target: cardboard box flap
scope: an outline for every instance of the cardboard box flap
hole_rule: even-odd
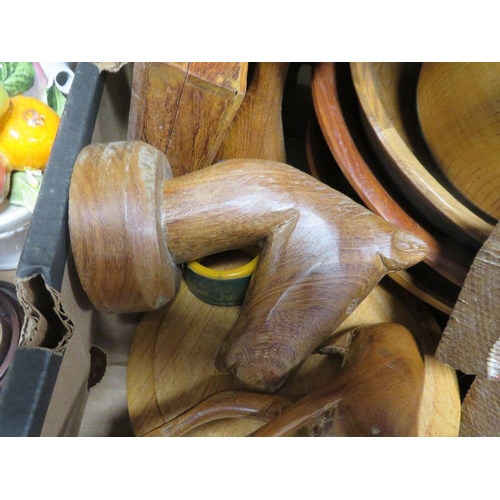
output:
[[[67,346],[74,332],[73,323],[65,312],[61,298],[61,290],[67,262],[69,246],[68,211],[69,186],[74,162],[81,149],[91,142],[104,85],[105,75],[93,63],[79,63],[77,67],[45,174],[19,262],[15,279],[17,294],[25,313],[20,345],[5,377],[0,392],[0,436],[40,436],[54,391]],[[61,413],[60,418],[65,419],[65,415]]]
[[[71,323],[63,311],[59,293],[61,288],[69,244],[68,215],[68,197],[73,164],[81,149],[91,141],[104,84],[104,76],[93,63],[79,63],[61,120],[60,126],[46,170],[17,270],[16,283],[19,299],[25,309],[26,318],[21,335],[21,346],[40,346],[60,351],[64,351],[64,345],[73,333]]]

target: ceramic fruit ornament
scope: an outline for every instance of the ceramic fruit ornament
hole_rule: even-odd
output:
[[[60,121],[60,117],[47,105],[35,98],[20,95],[10,98],[10,106],[0,119],[0,153],[4,158],[11,170],[24,170],[28,168],[44,170],[51,152]]]

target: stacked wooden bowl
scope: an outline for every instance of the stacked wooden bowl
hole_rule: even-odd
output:
[[[432,124],[438,121],[438,114],[446,115],[446,110],[433,105],[441,100],[439,92],[446,93],[446,89],[439,88],[439,76],[434,75],[419,83],[419,76],[428,68],[420,63],[319,63],[314,66],[312,80],[314,106],[321,131],[336,164],[364,204],[386,219],[419,235],[428,244],[429,252],[425,262],[407,271],[393,275],[395,279],[434,307],[449,314],[452,310],[471,264],[480,247],[489,236],[497,221],[495,214],[471,199],[450,177],[438,161],[436,153],[443,130],[429,130],[427,135],[434,137],[436,147],[431,151],[429,147],[430,142],[422,130],[421,121]],[[450,139],[448,145],[459,137],[457,132]]]

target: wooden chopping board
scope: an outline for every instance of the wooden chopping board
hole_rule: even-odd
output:
[[[214,392],[238,388],[230,375],[218,373],[212,364],[219,345],[239,314],[239,306],[227,307],[209,305],[196,298],[182,281],[179,294],[171,304],[157,311],[145,314],[139,326],[131,348],[127,373],[127,393],[129,412],[135,434],[141,436],[183,412]],[[420,426],[420,436],[457,436],[460,420],[460,401],[456,373],[452,368],[437,361],[432,355],[441,337],[440,328],[426,306],[389,279],[377,286],[335,333],[337,335],[354,327],[387,321],[402,323],[419,337],[426,352],[426,375]],[[299,370],[278,392],[284,395],[303,394],[315,388],[334,375],[341,365],[341,357],[312,354]],[[261,422],[241,419],[212,422],[191,431],[187,436],[245,436],[261,426]]]

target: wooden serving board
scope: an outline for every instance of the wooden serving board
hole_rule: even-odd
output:
[[[239,389],[230,375],[218,373],[214,366],[214,358],[220,344],[239,314],[240,306],[226,307],[209,305],[196,298],[182,281],[179,294],[171,304],[157,311],[145,314],[139,326],[131,348],[127,373],[127,395],[130,416],[135,434],[141,436],[160,426],[215,392],[227,389]],[[427,354],[425,387],[422,408],[420,436],[457,436],[459,427],[460,407],[458,384],[454,370],[438,361],[432,356],[441,336],[440,328],[424,304],[389,279],[379,284],[332,336],[341,334],[354,327],[389,321],[403,324],[418,336]],[[341,357],[312,354],[299,370],[278,392],[283,395],[300,395],[309,392],[334,375],[341,365]],[[187,436],[246,436],[261,426],[262,422],[241,419],[212,422],[191,431]]]

